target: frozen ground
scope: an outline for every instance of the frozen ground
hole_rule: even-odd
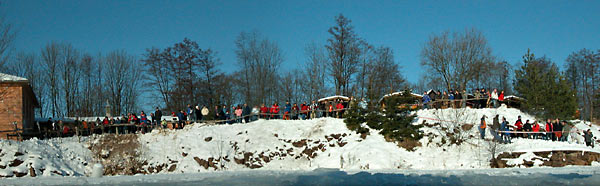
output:
[[[518,168],[500,169],[454,170],[396,170],[364,172],[346,172],[334,169],[318,169],[311,171],[273,171],[255,170],[200,173],[170,174],[123,176],[116,176],[99,178],[79,177],[50,177],[28,178],[13,178],[0,180],[1,185],[543,185],[548,184],[571,185],[600,185],[600,167],[564,167],[562,168],[536,168],[522,169]]]

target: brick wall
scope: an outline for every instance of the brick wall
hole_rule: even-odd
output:
[[[14,130],[13,122],[17,122],[18,129],[23,127],[23,118],[24,120],[23,112],[24,102],[22,85],[18,84],[8,84],[4,83],[0,85],[0,131],[9,130]],[[6,139],[6,133],[0,133],[0,138]]]

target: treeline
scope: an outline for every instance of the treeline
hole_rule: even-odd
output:
[[[235,105],[245,103],[252,105],[280,103],[287,100],[298,103],[336,94],[361,97],[374,104],[384,94],[405,89],[409,87],[400,71],[400,66],[395,62],[392,49],[385,46],[373,46],[356,34],[350,20],[342,15],[335,17],[334,25],[328,30],[330,37],[322,44],[308,43],[305,49],[306,59],[295,69],[288,71],[281,70],[286,61],[284,53],[277,43],[258,32],[243,32],[238,35],[235,42],[236,65],[232,67],[223,66],[218,57],[218,53],[187,38],[171,46],[159,47],[149,47],[142,56],[135,56],[121,50],[113,51],[106,54],[91,55],[75,48],[69,43],[51,41],[38,52],[20,52],[2,65],[3,72],[28,78],[41,105],[37,117],[92,116],[104,115],[107,104],[112,115],[120,115],[129,112],[139,112],[141,108],[159,107],[168,111],[183,109],[187,104],[212,106],[219,105]],[[234,72],[226,73],[222,71],[226,68],[235,68]],[[149,106],[144,103],[154,104]]]
[[[11,25],[4,22],[0,23],[0,71],[29,78],[42,107],[37,116],[96,116],[105,114],[107,102],[113,115],[135,112],[139,112],[141,108],[159,107],[168,111],[174,111],[184,108],[188,104],[209,106],[243,104],[253,105],[280,103],[287,100],[298,103],[336,94],[350,96],[365,100],[369,106],[375,106],[380,98],[388,93],[410,89],[418,93],[431,89],[440,90],[470,90],[480,88],[504,90],[506,95],[516,94],[526,99],[525,109],[536,115],[548,117],[571,117],[578,108],[584,118],[591,118],[600,112],[599,51],[583,49],[570,55],[562,72],[551,59],[535,57],[529,50],[517,66],[513,66],[507,61],[495,56],[483,33],[475,29],[467,29],[463,31],[433,34],[423,46],[420,55],[420,63],[425,70],[418,82],[411,84],[406,81],[390,47],[371,45],[356,32],[350,19],[340,14],[334,18],[332,26],[327,30],[329,38],[323,41],[308,43],[305,48],[305,58],[298,67],[285,72],[282,67],[290,63],[276,41],[272,40],[258,32],[241,32],[234,42],[236,58],[235,66],[224,66],[220,61],[218,52],[187,38],[170,46],[150,47],[139,57],[120,50],[94,55],[78,50],[68,43],[51,41],[38,52],[28,53],[20,52],[14,55],[7,51],[16,33],[11,29]]]
[[[15,60],[7,65],[5,71],[28,79],[36,95],[41,107],[38,111],[37,116],[50,117],[59,117],[96,116],[106,112],[106,105],[110,105],[109,110],[113,115],[137,111],[139,107],[139,96],[142,91],[141,86],[142,80],[141,76],[143,72],[140,68],[135,57],[121,50],[112,51],[106,54],[99,54],[93,55],[81,52],[68,43],[50,42],[37,53],[20,52],[15,56]]]
[[[525,99],[523,109],[537,116],[548,118],[571,118],[580,116],[586,119],[591,120],[600,113],[600,82],[596,80],[600,77],[600,50],[594,51],[585,49],[575,52],[568,56],[563,72],[551,59],[544,57],[537,57],[529,50],[524,54],[523,59],[514,68],[506,61],[500,59],[492,54],[492,50],[481,32],[474,29],[469,29],[462,32],[444,32],[438,35],[431,36],[424,46],[421,52],[421,64],[426,70],[426,74],[413,88],[420,92],[431,89],[442,90],[470,90],[478,88],[495,89],[504,90],[507,95],[515,94]]]

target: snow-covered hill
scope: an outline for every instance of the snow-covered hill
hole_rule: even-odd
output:
[[[488,123],[492,122],[492,117],[497,114],[505,117],[512,124],[520,114],[524,121],[534,118],[515,109],[501,107],[497,109],[469,109],[419,110],[414,124],[426,124],[422,129],[426,136],[420,140],[421,146],[410,152],[393,142],[388,142],[374,130],[364,140],[357,134],[347,129],[343,120],[330,118],[288,121],[278,120],[259,120],[248,124],[220,125],[194,124],[182,130],[156,130],[151,133],[137,135],[138,141],[136,149],[120,149],[121,154],[124,150],[136,151],[132,156],[141,165],[133,172],[150,173],[186,173],[245,170],[253,169],[266,170],[311,170],[319,168],[333,168],[347,171],[368,170],[388,170],[475,169],[490,168],[490,161],[494,150],[496,155],[502,152],[522,152],[518,157],[506,160],[508,164],[518,165],[525,161],[538,161],[546,157],[539,157],[532,152],[545,151],[585,151],[600,152],[599,146],[593,149],[584,146],[580,131],[573,133],[569,142],[557,142],[528,139],[514,139],[512,144],[498,144],[490,142],[491,136],[488,132],[485,140],[480,140],[476,126],[482,115],[488,115]],[[132,148],[131,144],[122,147],[117,143],[98,147],[98,143],[106,143],[104,136],[92,136],[79,139],[75,137],[49,140],[30,140],[19,142],[0,140],[0,176],[9,177],[16,176],[89,175],[92,164],[107,157],[119,148]],[[595,136],[600,135],[597,127],[580,121],[575,121],[577,130],[586,130],[591,127]],[[539,166],[543,163],[537,162],[534,166]]]

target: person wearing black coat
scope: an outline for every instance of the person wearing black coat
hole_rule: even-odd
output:
[[[159,123],[162,119],[163,114],[162,114],[161,110],[157,107],[156,106],[156,110],[154,114],[155,117],[152,119],[156,121],[153,122]]]
[[[244,118],[245,123],[249,123],[249,119],[250,117],[251,111],[250,107],[246,104],[244,104],[242,112],[243,120]]]
[[[202,115],[200,109],[201,108],[197,105],[196,105],[193,112],[195,115],[195,122],[201,121],[203,116]]]

